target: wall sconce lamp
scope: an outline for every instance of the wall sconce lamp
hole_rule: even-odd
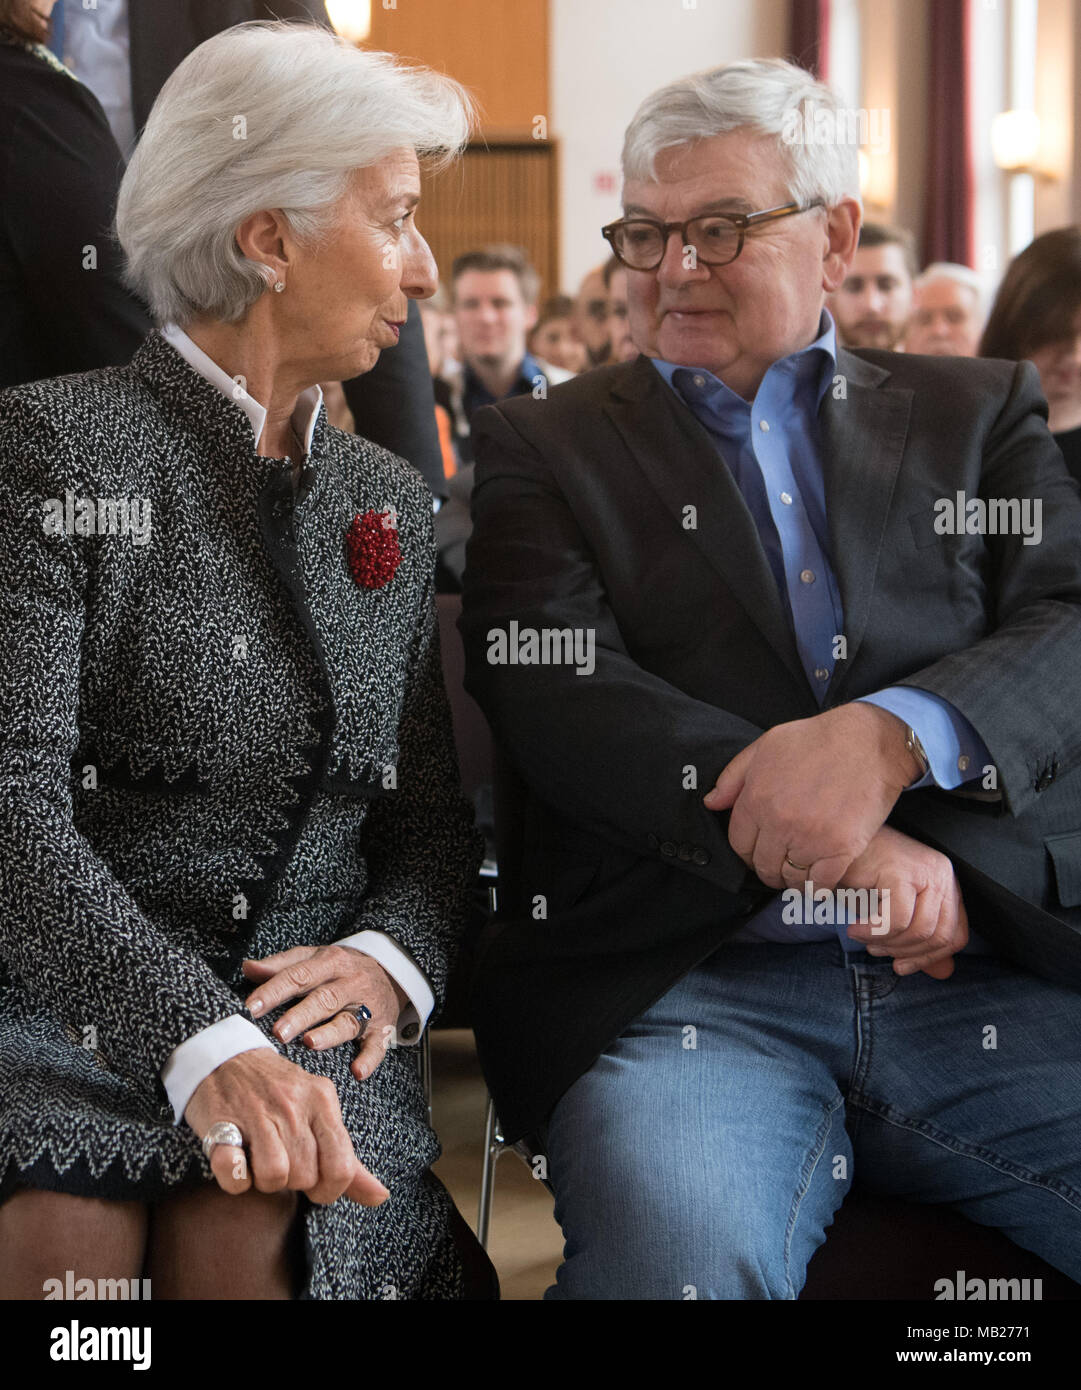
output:
[[[334,31],[354,44],[363,44],[371,35],[371,0],[325,0],[325,8]]]
[[[1047,169],[1039,166],[1041,131],[1039,116],[1034,111],[1008,110],[994,117],[991,127],[991,146],[995,164],[1008,174],[1026,174],[1047,181],[1054,181],[1058,175]]]

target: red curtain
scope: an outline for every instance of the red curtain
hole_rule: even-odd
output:
[[[924,262],[949,261],[970,266],[974,265],[974,207],[975,185],[970,105],[969,55],[971,50],[971,0],[930,0],[928,39],[929,48],[927,186],[923,242]]]
[[[790,0],[789,43],[789,52],[793,59],[824,81],[828,81],[829,51],[830,0]]]

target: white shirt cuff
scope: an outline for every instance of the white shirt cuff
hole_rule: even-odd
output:
[[[210,1025],[182,1043],[174,1050],[162,1069],[162,1081],[175,1115],[174,1123],[180,1125],[189,1100],[200,1083],[221,1064],[244,1051],[266,1046],[276,1051],[274,1044],[250,1021],[237,1013]]]
[[[418,1043],[434,1006],[434,995],[428,982],[413,960],[385,933],[372,930],[366,930],[339,940],[335,944],[353,948],[375,959],[408,996],[410,1001],[403,1009],[398,1019],[396,1029],[396,1041],[410,1045]]]

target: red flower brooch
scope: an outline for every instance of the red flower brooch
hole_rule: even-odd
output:
[[[363,515],[356,515],[346,536],[346,551],[349,568],[356,583],[362,587],[370,589],[382,588],[391,580],[402,558],[398,542],[398,532],[394,524],[396,518],[392,513],[369,510]]]

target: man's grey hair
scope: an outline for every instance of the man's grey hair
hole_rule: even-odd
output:
[[[847,195],[859,201],[858,142],[852,138],[851,124],[832,91],[803,68],[781,59],[758,59],[733,62],[689,75],[654,92],[642,102],[626,130],[622,158],[624,180],[655,181],[657,156],[661,151],[743,128],[776,138],[777,148],[787,164],[789,197],[803,205],[819,198],[831,207]],[[821,138],[833,130],[836,139]]]
[[[389,55],[361,50],[328,30],[309,25],[258,22],[236,26],[205,41],[182,62],[162,88],[123,179],[117,200],[116,232],[127,258],[127,280],[147,303],[156,322],[185,325],[198,315],[237,322],[267,288],[272,272],[244,256],[235,241],[236,227],[259,209],[280,209],[303,246],[317,245],[335,225],[352,173],[402,149],[411,148],[427,166],[438,170],[451,162],[467,142],[475,113],[471,98],[455,80],[423,68],[405,66]]]
[[[927,266],[914,281],[914,288],[919,289],[937,280],[950,280],[972,291],[981,306],[984,298],[984,285],[978,273],[970,268],[959,263],[937,262]]]

